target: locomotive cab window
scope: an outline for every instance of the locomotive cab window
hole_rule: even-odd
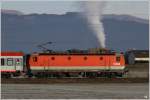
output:
[[[4,66],[4,58],[1,58],[1,65]]]
[[[12,66],[13,64],[13,58],[8,58],[7,60],[7,64],[8,66]]]
[[[120,56],[117,56],[116,59],[117,62],[120,62]]]
[[[37,57],[33,57],[33,61],[36,62],[37,62]]]

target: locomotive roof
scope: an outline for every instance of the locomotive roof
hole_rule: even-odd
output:
[[[38,53],[38,52],[33,53],[34,56],[34,54],[37,55],[113,55],[118,54],[120,53],[116,53],[114,50],[110,50],[105,48],[92,48],[85,50],[75,49],[71,49],[63,51],[58,51],[50,50],[46,50],[42,52]]]
[[[38,55],[115,55],[117,53],[38,53]]]

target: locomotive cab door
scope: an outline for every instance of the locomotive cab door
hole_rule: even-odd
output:
[[[115,54],[113,60],[111,64],[111,70],[118,70],[120,68],[120,64],[121,56],[120,54]]]
[[[120,65],[121,55],[120,54],[116,54],[116,65]]]

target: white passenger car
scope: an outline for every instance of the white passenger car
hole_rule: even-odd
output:
[[[19,73],[23,71],[23,55],[25,55],[21,52],[1,52],[1,58],[0,56],[1,60],[1,68],[0,72],[1,70],[1,75],[4,75],[6,77],[10,77],[10,75],[14,75],[21,74]]]

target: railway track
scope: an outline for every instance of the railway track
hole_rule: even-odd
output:
[[[50,79],[38,78],[40,79],[36,78],[15,78],[11,79],[1,79],[1,83],[4,84],[46,84],[61,83],[66,83],[64,84],[71,83],[148,83],[149,81],[149,79],[147,78],[54,78]]]

